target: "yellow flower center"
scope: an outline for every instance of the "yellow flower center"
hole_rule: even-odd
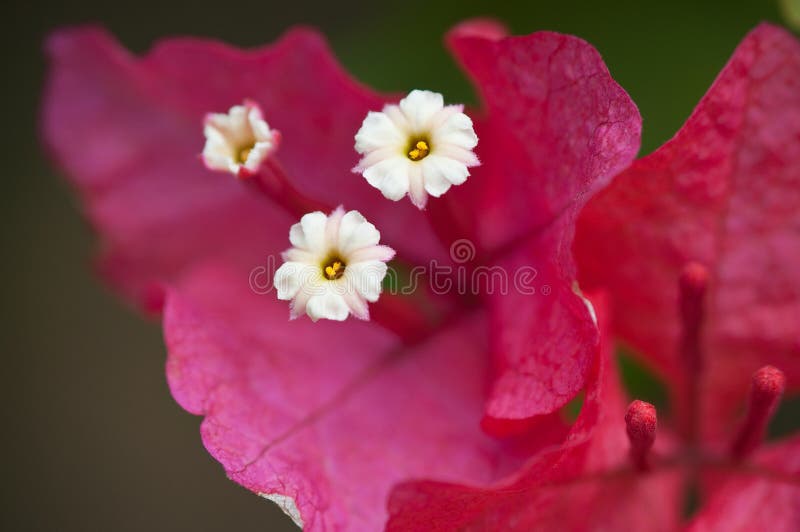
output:
[[[253,145],[242,148],[238,151],[237,160],[236,162],[239,164],[245,164],[250,153],[254,147],[254,145]]]
[[[341,260],[337,259],[332,259],[323,269],[325,277],[329,280],[335,280],[340,278],[344,273],[345,268],[345,264]]]
[[[411,148],[407,154],[408,158],[414,161],[418,161],[426,157],[430,153],[430,148],[426,140],[418,140],[413,143]]]

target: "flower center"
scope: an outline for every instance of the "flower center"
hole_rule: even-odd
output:
[[[430,148],[427,140],[423,139],[418,139],[414,141],[413,140],[407,153],[408,158],[413,161],[418,161],[426,157],[430,153]]]
[[[330,259],[324,266],[323,269],[324,276],[329,280],[335,280],[340,278],[344,273],[346,265],[341,259],[337,258]]]
[[[249,155],[251,151],[254,147],[254,144],[242,148],[238,150],[236,162],[239,164],[245,164]]]

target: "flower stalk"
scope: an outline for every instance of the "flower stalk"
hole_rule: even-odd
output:
[[[702,331],[705,319],[705,300],[709,276],[706,268],[702,264],[691,262],[684,267],[679,279],[679,307],[681,322],[680,356],[685,368],[687,392],[685,396],[688,403],[684,410],[682,431],[686,441],[691,443],[697,440],[699,423],[698,414],[700,410],[700,396],[699,389],[703,371],[702,340]]]

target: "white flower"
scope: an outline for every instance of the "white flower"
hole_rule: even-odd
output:
[[[273,281],[279,300],[292,300],[290,315],[292,319],[307,314],[314,322],[321,318],[344,321],[350,313],[361,319],[369,319],[367,302],[376,302],[381,294],[382,283],[387,271],[387,263],[394,255],[394,249],[379,244],[380,232],[357,211],[346,212],[340,206],[328,216],[318,211],[304,215],[300,221],[291,227],[289,237],[292,247],[283,253],[284,264],[276,271]]]
[[[397,105],[386,105],[382,112],[369,112],[355,138],[355,150],[363,156],[353,171],[362,174],[371,185],[379,189],[386,198],[396,201],[408,194],[413,204],[421,209],[426,205],[428,194],[438,198],[452,186],[463,184],[470,174],[468,168],[481,164],[473,151],[478,142],[471,119],[463,112],[463,105],[444,106],[443,95],[429,91],[414,90]]]
[[[231,107],[227,114],[221,113],[208,113],[204,121],[204,133],[206,141],[202,155],[203,161],[208,169],[229,172],[240,178],[245,178],[257,172],[261,165],[276,147],[280,138],[279,132],[270,128],[263,118],[260,107],[253,101],[245,100],[243,104]]]

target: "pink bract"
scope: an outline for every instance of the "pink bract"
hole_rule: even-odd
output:
[[[688,377],[678,356],[681,331],[676,281],[687,262],[701,263],[709,272],[709,289],[703,349],[703,412],[705,437],[715,439],[729,430],[745,397],[750,375],[766,363],[785,371],[790,389],[800,389],[800,267],[800,170],[800,43],[784,30],[766,24],[757,27],[742,43],[679,133],[656,152],[637,161],[589,204],[581,215],[575,249],[580,266],[580,280],[585,287],[603,286],[610,291],[615,318],[615,332],[672,384],[675,402],[685,410],[681,395]]]
[[[517,531],[542,530],[672,530],[678,526],[680,476],[674,472],[643,476],[632,469],[627,459],[628,443],[625,434],[625,399],[613,365],[612,344],[608,334],[604,334],[599,356],[594,357],[581,412],[561,446],[542,451],[512,475],[487,486],[449,484],[440,482],[411,482],[399,485],[393,492],[389,504],[391,517],[386,530],[401,531],[498,530]],[[600,298],[595,300],[602,328],[607,330],[604,300]]]
[[[760,446],[763,430],[784,391],[800,386],[800,270],[796,267],[800,248],[800,44],[788,32],[763,24],[748,35],[682,129],[668,144],[637,162],[588,203],[580,218],[575,245],[583,286],[606,291],[597,306],[603,326],[603,355],[587,384],[586,403],[563,446],[534,456],[516,473],[487,485],[417,481],[400,484],[391,495],[389,530],[674,530],[682,524],[681,494],[699,488],[701,507],[687,524],[690,531],[797,530],[800,520],[800,435]],[[650,405],[634,402],[627,426],[629,441],[625,441],[624,400],[608,363],[611,333],[636,349],[642,359],[668,380],[674,412],[659,421],[654,449],[648,450],[657,411]]]
[[[321,37],[308,30],[293,30],[272,46],[246,52],[197,38],[163,40],[141,59],[130,55],[102,30],[82,28],[58,32],[47,43],[52,66],[44,100],[43,135],[53,154],[78,189],[88,215],[102,238],[101,272],[125,296],[153,311],[163,311],[170,386],[177,401],[192,413],[203,415],[202,440],[231,478],[254,491],[275,498],[309,530],[380,528],[386,518],[386,498],[394,483],[421,476],[459,483],[490,483],[515,470],[538,449],[561,440],[566,432],[556,412],[582,388],[596,358],[598,333],[586,305],[573,289],[575,270],[570,250],[577,212],[586,200],[633,160],[639,145],[640,117],[633,103],[608,73],[598,53],[581,39],[549,32],[507,38],[495,24],[480,21],[460,25],[448,35],[449,45],[477,85],[486,109],[474,115],[481,141],[477,151],[484,163],[467,182],[423,213],[407,203],[392,204],[350,171],[357,159],[352,138],[365,114],[396,98],[381,97],[352,81],[336,63]],[[383,296],[374,307],[373,322],[317,323],[287,320],[288,308],[271,294],[255,295],[248,283],[251,271],[287,247],[288,227],[299,219],[298,205],[337,206],[362,211],[406,265],[448,260],[448,249],[455,240],[469,238],[478,250],[474,265],[537,268],[537,295],[498,294],[470,300],[421,292],[421,324],[396,323],[418,299]],[[206,112],[222,112],[249,97],[259,104],[268,123],[283,134],[275,159],[288,177],[287,194],[267,193],[206,169],[197,158],[202,148],[202,118]],[[536,425],[533,435],[494,440],[480,429],[506,435]],[[264,169],[263,182],[276,183],[275,167]]]

